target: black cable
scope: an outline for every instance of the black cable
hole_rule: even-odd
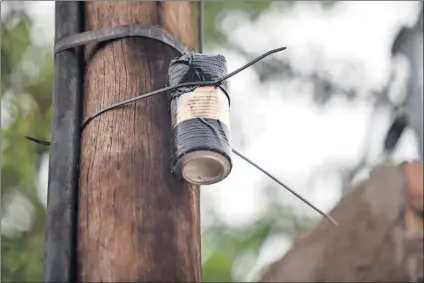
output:
[[[261,60],[270,55],[284,50],[287,48],[285,47],[275,49],[271,50],[256,58],[245,65],[241,67],[221,78],[217,80],[213,81],[203,81],[189,82],[178,84],[179,85],[165,87],[151,92],[134,97],[112,105],[97,112],[92,115],[86,119],[82,126],[81,130],[83,130],[93,119],[102,114],[106,112],[127,104],[134,102],[141,99],[147,98],[154,95],[184,87],[197,86],[218,86],[224,81],[228,79],[242,71]]]
[[[28,136],[24,136],[24,138],[30,141],[43,145],[50,146],[51,142],[42,140],[32,137]]]
[[[321,215],[323,216],[336,226],[338,226],[338,223],[329,215],[328,215],[312,204],[307,200],[301,196],[288,186],[281,181],[275,177],[270,173],[255,163],[233,147],[232,148],[232,152],[234,153],[247,162],[263,173],[291,193],[296,197],[312,208]],[[214,134],[218,136],[222,136],[218,130],[212,125],[204,119],[202,118],[198,118],[198,119],[211,129],[214,133]],[[222,137],[226,140],[226,136]]]
[[[134,24],[132,25],[124,25],[113,27],[102,28],[97,30],[87,31],[66,36],[60,39],[55,43],[54,50],[55,55],[63,51],[72,49],[73,48],[85,46],[89,44],[99,44],[103,45],[108,42],[124,38],[133,37],[137,37],[146,38],[160,42],[167,45],[180,53],[187,52],[188,48],[183,45],[170,34],[158,26],[154,26],[145,24]],[[94,56],[92,53],[90,57]]]
[[[85,128],[93,119],[106,112],[112,110],[130,103],[156,95],[165,92],[174,90],[180,88],[184,87],[197,86],[218,86],[224,81],[228,79],[242,71],[266,57],[274,53],[282,51],[286,49],[286,47],[282,47],[275,49],[271,50],[263,54],[241,67],[221,78],[217,80],[213,81],[204,81],[188,82],[179,84],[174,86],[170,86],[166,87],[150,92],[122,101],[105,108],[95,113],[86,119],[82,124],[81,131],[85,129]],[[49,146],[50,142],[27,136],[25,138],[31,141],[41,144]]]
[[[84,123],[82,124],[81,131],[96,117],[106,112],[136,101],[158,94],[184,87],[197,86],[214,86],[218,87],[222,82],[228,79],[268,56],[286,49],[286,47],[283,47],[271,50],[259,56],[245,65],[217,80],[210,81],[185,82],[174,86],[169,86],[119,102],[101,110],[88,117]],[[330,216],[321,211],[289,187],[252,161],[232,147],[233,152],[247,162],[262,172],[294,195],[327,219],[333,224],[337,226],[337,222]],[[29,136],[25,136],[26,139],[44,145],[50,145],[50,142],[37,139]],[[220,134],[213,126],[206,122],[211,127],[215,133]],[[205,123],[204,119],[200,119]]]
[[[338,223],[329,215],[323,212],[308,201],[293,190],[264,169],[249,159],[238,151],[232,147],[232,151],[237,155],[263,173],[280,185],[299,199],[312,208],[327,219],[333,224],[338,227]]]
[[[197,86],[218,86],[224,81],[228,79],[242,71],[261,60],[266,57],[274,53],[282,51],[286,49],[286,47],[282,47],[280,48],[274,49],[267,52],[253,60],[248,63],[225,76],[217,80],[213,81],[205,81],[189,82],[178,84],[179,85],[165,87],[151,92],[134,97],[112,105],[97,112],[92,115],[86,119],[82,126],[81,130],[83,130],[88,124],[90,122],[95,118],[100,115],[106,112],[127,104],[134,102],[141,99],[147,98],[154,95],[184,87]]]
[[[251,61],[245,65],[234,71],[225,76],[219,80],[221,82],[228,79],[229,78],[242,71],[256,63],[266,57],[274,53],[275,53],[286,50],[288,48],[286,47],[282,47],[280,48],[274,49],[267,52],[263,54]]]

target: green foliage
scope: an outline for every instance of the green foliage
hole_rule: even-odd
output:
[[[247,14],[249,17],[254,18],[262,11],[268,8],[271,2],[272,1],[260,1],[205,1],[204,7],[205,13],[204,27],[205,35],[207,41],[216,42],[222,42],[226,41],[224,34],[220,30],[216,28],[217,21],[222,14],[234,11],[241,11]]]
[[[2,197],[1,210],[2,227],[1,244],[1,278],[2,282],[25,282],[42,280],[42,262],[44,243],[45,209],[37,194],[36,181],[41,156],[48,149],[30,143],[22,137],[29,134],[44,138],[49,138],[51,110],[51,95],[53,75],[53,58],[50,51],[32,44],[30,37],[32,22],[25,13],[12,11],[8,16],[2,19],[1,32],[1,88],[2,110],[2,141],[1,145],[2,155],[1,193]],[[7,233],[7,223],[20,217],[19,215],[8,215],[7,208],[10,202],[17,194],[30,203],[33,222],[29,230]],[[30,206],[21,208],[29,210]],[[11,221],[7,219],[13,217]]]
[[[232,273],[232,261],[228,254],[224,251],[220,250],[216,250],[207,260],[202,267],[203,282],[233,282]]]
[[[253,225],[247,227],[237,228],[232,228],[221,224],[215,220],[216,224],[208,228],[202,236],[202,258],[204,258],[203,268],[203,282],[239,282],[247,279],[243,276],[237,275],[233,271],[239,261],[245,257],[257,259],[263,243],[270,236],[275,234],[280,235],[285,235],[289,239],[293,239],[297,234],[302,232],[310,226],[311,221],[307,219],[298,220],[291,210],[276,204],[271,204],[266,216],[258,221]],[[247,260],[243,262],[243,270],[248,271],[253,267],[255,261]]]

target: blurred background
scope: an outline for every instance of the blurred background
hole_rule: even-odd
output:
[[[270,2],[266,1],[208,1],[205,5],[205,52],[224,54],[230,71],[246,63],[254,57],[276,47],[287,46],[287,50],[265,60],[231,79],[232,108],[231,117],[234,146],[289,185],[322,210],[329,212],[354,185],[366,178],[371,168],[380,163],[398,164],[406,160],[422,159],[423,45],[421,1],[362,2],[316,1],[303,2],[293,1]],[[1,281],[6,282],[33,282],[42,280],[45,216],[48,173],[48,148],[27,141],[22,137],[27,134],[50,140],[50,128],[53,73],[54,1],[1,1]],[[204,281],[246,282],[258,280],[266,267],[287,252],[296,236],[319,220],[319,215],[235,155],[233,171],[227,179],[217,185],[201,187],[202,257]],[[406,113],[411,121],[390,153],[383,148],[386,135],[393,121]]]

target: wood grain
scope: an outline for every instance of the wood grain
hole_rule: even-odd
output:
[[[177,180],[170,173],[168,156],[170,135],[170,117],[166,95],[158,95],[106,113],[92,121],[83,132],[81,152],[78,239],[78,280],[82,282],[147,282],[201,282],[200,259],[199,188]],[[169,61],[179,55],[168,47],[154,41],[137,38],[129,38],[110,43],[96,53],[86,67],[84,90],[84,118],[100,109],[117,102],[165,86]],[[161,26],[190,48],[194,46],[192,3],[186,2],[169,3],[161,2],[135,2],[131,1],[111,2],[86,1],[86,31],[120,25],[141,23]]]

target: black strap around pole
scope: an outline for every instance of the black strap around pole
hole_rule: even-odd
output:
[[[57,41],[54,48],[54,53],[56,54],[65,50],[90,44],[96,44],[119,39],[131,37],[141,37],[158,41],[167,45],[182,54],[190,50],[179,42],[170,34],[161,28],[154,26],[142,24],[136,24],[134,25],[126,25],[108,28],[104,28],[93,31],[88,31],[67,36]]]

